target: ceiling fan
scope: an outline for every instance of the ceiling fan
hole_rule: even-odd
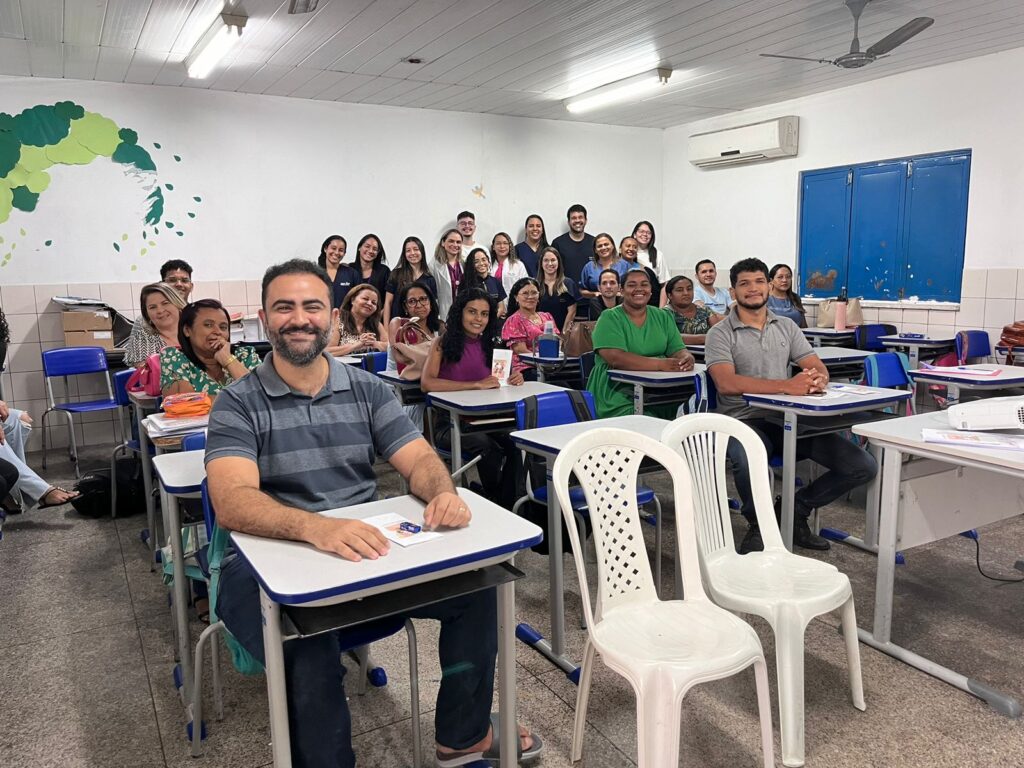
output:
[[[840,56],[833,60],[819,59],[773,54],[759,54],[763,57],[781,58],[830,64],[847,69],[856,69],[871,63],[880,58],[926,29],[934,23],[934,19],[927,17],[917,17],[880,40],[865,51],[860,51],[859,30],[859,19],[865,7],[871,0],[846,0],[845,5],[849,8],[854,20],[854,35],[849,52]]]

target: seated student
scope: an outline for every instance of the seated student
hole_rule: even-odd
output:
[[[627,270],[642,270],[646,273],[651,284],[651,296],[649,302],[650,306],[659,307],[663,305],[662,299],[664,292],[656,274],[650,267],[645,266],[638,261],[638,242],[635,238],[627,236],[620,241],[619,250],[620,256]]]
[[[366,503],[378,497],[374,460],[381,453],[408,482],[411,492],[427,502],[423,520],[429,528],[460,528],[470,524],[471,512],[462,501],[438,456],[401,411],[389,387],[376,377],[323,355],[335,318],[330,306],[330,283],[325,273],[309,261],[295,260],[269,268],[263,279],[261,313],[273,351],[255,373],[222,392],[211,414],[206,454],[209,489],[221,527],[260,536],[301,541],[351,561],[389,557],[389,544],[377,529],[358,520],[320,516],[314,512]],[[443,673],[434,716],[437,764],[455,766],[492,758],[491,707],[497,644],[497,618],[494,592],[489,590],[451,599],[409,612],[412,617],[441,620],[438,648]],[[283,650],[293,765],[352,768],[355,764],[340,648],[347,645],[351,631],[339,630],[285,642]],[[219,585],[218,612],[233,636],[260,661],[265,661],[258,584],[246,561],[229,550],[224,560]],[[538,757],[542,749],[540,739],[521,728],[522,761]],[[308,457],[323,457],[313,467]],[[282,422],[295,428],[276,429]],[[308,471],[295,472],[298,463]]]
[[[372,285],[382,298],[385,294],[388,280],[390,276],[390,270],[386,265],[386,255],[383,245],[377,235],[370,233],[362,237],[357,245],[356,260],[349,265],[356,270],[359,284],[366,283]]]
[[[18,513],[22,511],[21,506],[17,499],[19,492],[36,503],[39,509],[60,506],[77,498],[79,494],[48,483],[26,464],[25,448],[32,425],[32,420],[28,413],[8,406],[4,401],[0,400],[0,420],[2,427],[0,434],[0,484],[0,503],[6,513]]]
[[[169,285],[179,293],[184,302],[188,303],[194,284],[192,280],[193,269],[188,263],[180,259],[170,259],[160,267],[160,281]]]
[[[179,293],[166,283],[152,283],[143,287],[140,293],[140,315],[132,329],[126,345],[125,363],[130,366],[139,366],[146,362],[150,355],[157,354],[166,346],[178,346],[178,325],[181,311],[186,304]]]
[[[597,322],[592,335],[595,352],[595,365],[588,379],[587,389],[594,394],[597,416],[601,418],[633,414],[632,385],[613,382],[608,378],[608,371],[612,369],[643,371],[688,371],[693,369],[694,359],[685,347],[673,321],[664,311],[648,305],[651,294],[651,283],[646,271],[632,270],[625,275],[622,292],[624,301],[621,306],[604,311]],[[662,415],[660,410],[647,408],[649,415]],[[674,415],[675,406],[668,415]]]
[[[334,234],[329,236],[323,241],[317,261],[318,265],[326,271],[332,282],[332,299],[334,308],[340,306],[349,289],[362,281],[358,272],[354,267],[342,262],[347,252],[347,240],[341,235]]]
[[[665,287],[669,304],[663,308],[673,318],[685,344],[704,344],[706,335],[711,326],[721,320],[722,316],[715,314],[705,307],[697,306],[694,302],[694,282],[685,276],[677,276],[670,279]]]
[[[599,274],[598,289],[598,294],[589,300],[589,317],[591,321],[596,321],[605,310],[619,306],[622,302],[621,294],[620,273],[614,269],[605,269]]]
[[[733,302],[733,300],[725,289],[715,287],[715,282],[717,278],[717,270],[714,262],[708,259],[696,262],[695,271],[699,283],[695,285],[695,303],[699,306],[704,306],[719,315],[724,315]]]
[[[512,243],[510,236],[504,232],[499,232],[492,238],[490,253],[492,265],[491,274],[499,280],[506,294],[510,293],[512,286],[522,278],[529,276],[526,266],[518,257]]]
[[[769,272],[770,292],[767,305],[769,309],[777,315],[791,319],[801,328],[807,328],[806,313],[799,296],[792,290],[793,277],[791,268],[784,264],[775,264]]]
[[[481,289],[468,289],[458,292],[447,320],[444,334],[433,343],[421,380],[421,389],[425,392],[441,392],[474,389],[494,389],[501,386],[491,369],[494,338],[497,334],[497,317],[493,300]],[[477,468],[485,496],[510,510],[517,499],[520,453],[506,433],[491,433],[462,434],[462,449],[464,453],[481,455]],[[434,434],[435,445],[447,450],[451,450],[451,424],[446,420],[435,425]],[[507,382],[513,386],[523,384],[522,373],[512,371]]]
[[[394,344],[400,344],[407,348],[412,345],[421,345],[425,342],[430,342],[443,332],[444,324],[440,319],[436,298],[424,283],[417,281],[403,287],[399,293],[396,307],[400,307],[399,314],[392,318],[388,332],[397,369],[400,375],[409,364],[419,364],[421,371],[424,360],[412,360],[397,348]]]
[[[613,238],[606,233],[600,233],[594,239],[594,252],[592,258],[582,269],[579,286],[579,291],[582,296],[593,299],[599,295],[599,283],[601,272],[612,268],[620,277],[624,275],[629,266],[627,262],[623,261],[617,252]],[[592,315],[591,319],[595,319]]]
[[[505,321],[500,335],[507,347],[513,351],[512,371],[521,373],[527,380],[535,380],[536,372],[533,367],[521,361],[519,355],[533,352],[536,339],[543,333],[547,322],[554,324],[554,319],[549,313],[537,311],[540,294],[539,285],[535,279],[527,277],[517,282],[512,289],[510,306],[515,308]],[[554,325],[554,334],[559,334],[558,328]]]
[[[390,327],[391,318],[397,315],[401,315],[401,310],[395,311],[393,304],[396,294],[400,293],[406,286],[414,282],[419,282],[436,296],[437,288],[434,277],[430,274],[425,256],[425,249],[423,243],[418,237],[410,236],[403,241],[402,251],[395,269],[391,271],[387,284],[384,298],[383,321],[385,326]]]
[[[178,337],[179,347],[165,347],[160,354],[161,387],[164,395],[199,392],[215,397],[226,385],[244,377],[260,363],[260,359],[253,347],[241,346],[235,355],[231,352],[229,314],[219,301],[212,299],[202,299],[185,306],[180,315]]]
[[[491,275],[491,261],[486,249],[477,247],[471,250],[465,261],[463,269],[464,278],[459,288],[460,291],[475,288],[483,290],[494,300],[497,310],[498,319],[505,317],[506,312],[506,306],[505,302],[507,295],[501,280]]]
[[[538,280],[541,296],[538,306],[540,310],[549,313],[554,319],[556,328],[563,333],[568,325],[575,319],[579,294],[576,284],[571,278],[565,277],[562,256],[556,248],[548,247],[542,251]]]
[[[795,323],[770,311],[767,306],[769,285],[767,265],[757,259],[745,259],[731,266],[730,277],[736,303],[724,320],[711,328],[706,337],[705,363],[717,389],[718,411],[742,420],[759,434],[770,456],[782,451],[783,426],[766,420],[767,412],[746,405],[742,393],[804,395],[824,392],[829,379],[827,370]],[[796,493],[793,541],[797,546],[819,550],[830,549],[828,541],[810,531],[807,518],[814,509],[825,506],[854,488],[871,480],[877,472],[877,463],[870,454],[837,433],[807,438],[797,441],[797,460],[811,459],[829,470]],[[741,554],[763,550],[763,545],[751,496],[747,458],[737,441],[731,441],[728,452],[742,504],[742,512],[750,527],[739,548]],[[802,369],[793,376],[791,367],[796,363]]]
[[[370,284],[359,284],[350,289],[339,310],[339,322],[331,337],[329,353],[337,356],[363,352],[386,351],[389,343],[387,331],[383,326],[381,320],[380,293]]]

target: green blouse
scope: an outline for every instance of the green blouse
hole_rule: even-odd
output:
[[[588,379],[587,389],[593,393],[598,417],[602,418],[633,414],[632,385],[611,382],[608,376],[609,367],[598,351],[602,349],[617,349],[651,358],[666,358],[685,348],[672,317],[667,313],[655,307],[648,307],[646,319],[641,327],[636,326],[626,313],[622,305],[602,312],[593,331],[592,336],[595,353],[595,365]],[[648,409],[651,415],[662,415],[652,409]]]
[[[179,381],[190,383],[196,392],[216,395],[221,389],[235,380],[225,371],[225,381],[216,381],[205,370],[194,365],[179,348],[165,347],[160,354],[161,389],[165,389]],[[254,370],[261,362],[254,348],[247,346],[242,346],[234,353],[239,362],[249,370]]]

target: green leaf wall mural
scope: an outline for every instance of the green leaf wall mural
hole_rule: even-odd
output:
[[[55,166],[73,166],[88,165],[98,158],[108,158],[111,162],[122,165],[127,172],[153,177],[146,187],[144,226],[156,229],[162,222],[170,229],[176,225],[163,221],[168,201],[164,192],[174,192],[175,183],[167,181],[160,185],[156,162],[150,152],[141,145],[136,131],[118,125],[111,119],[70,101],[62,101],[51,105],[37,105],[14,115],[0,112],[0,226],[8,221],[14,211],[30,213],[43,209],[46,203],[46,191],[51,183],[50,170]],[[0,266],[5,266],[12,257],[15,243],[0,252]],[[197,196],[190,196],[190,207],[202,199]],[[173,154],[175,163],[182,163],[181,155]],[[97,222],[103,222],[102,211],[97,210]],[[153,141],[152,147],[161,151],[162,144]],[[113,249],[121,254],[122,249],[114,242]],[[55,240],[47,239],[44,246],[50,247]],[[132,248],[133,252],[145,255],[146,251]],[[22,227],[20,233],[23,238],[27,233]],[[150,249],[156,244],[148,240]],[[96,200],[102,202],[102,194]]]

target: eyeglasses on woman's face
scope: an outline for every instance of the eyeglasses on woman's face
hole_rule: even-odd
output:
[[[418,297],[410,297],[406,299],[406,305],[414,305],[429,304],[429,297],[425,296]]]

